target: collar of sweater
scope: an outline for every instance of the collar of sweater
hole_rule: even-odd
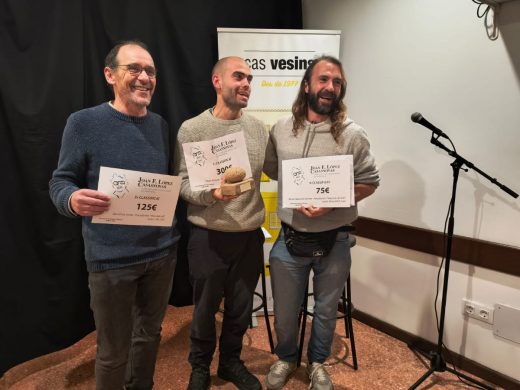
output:
[[[149,112],[147,111],[146,115],[142,116],[131,116],[123,113],[117,110],[113,105],[111,101],[110,102],[109,100],[108,105],[110,108],[112,115],[121,120],[134,123],[144,123],[149,116]]]
[[[326,132],[330,131],[331,122],[329,117],[326,120],[318,123],[316,123],[306,120],[304,122],[304,128],[310,130],[317,132]]]

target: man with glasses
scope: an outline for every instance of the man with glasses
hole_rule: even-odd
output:
[[[70,116],[64,130],[58,165],[49,184],[51,198],[60,213],[69,217],[81,217],[91,301],[97,332],[97,351],[95,368],[97,389],[151,389],[162,323],[170,294],[176,260],[178,233],[174,227],[135,226],[104,224],[92,224],[91,217],[108,210],[111,196],[96,190],[101,166],[163,174],[169,174],[169,129],[163,118],[147,109],[156,86],[156,72],[153,60],[145,45],[137,41],[126,41],[115,46],[106,56],[104,72],[106,81],[113,89],[114,99],[106,103],[78,111]]]

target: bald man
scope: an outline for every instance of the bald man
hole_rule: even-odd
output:
[[[215,315],[224,297],[224,316],[219,343],[219,364],[217,374],[220,378],[232,382],[240,389],[262,389],[261,385],[257,378],[249,372],[240,359],[242,340],[250,321],[254,291],[263,265],[263,246],[264,238],[261,228],[264,218],[264,207],[259,189],[259,185],[267,142],[267,135],[262,122],[242,111],[247,106],[251,90],[252,77],[250,68],[244,60],[238,57],[227,57],[218,61],[212,70],[212,82],[217,97],[215,106],[184,122],[179,130],[175,165],[177,173],[182,179],[181,196],[188,204],[188,220],[191,224],[188,252],[188,257],[195,308],[191,328],[191,345],[189,359],[192,369],[188,389],[207,389],[210,385],[210,365],[216,346]],[[192,191],[181,144],[213,139],[237,132],[244,132],[255,188],[239,195],[223,195],[220,188],[200,191]]]

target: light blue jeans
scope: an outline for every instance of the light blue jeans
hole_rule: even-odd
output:
[[[351,263],[350,244],[348,232],[338,232],[335,245],[327,257],[317,258],[292,256],[285,247],[283,228],[271,251],[269,260],[274,303],[275,327],[277,338],[277,345],[274,351],[280,359],[290,362],[296,362],[298,351],[298,318],[311,269],[313,271],[314,313],[307,353],[309,363],[317,362],[322,363],[330,356],[332,342],[336,324],[338,302],[350,270]]]

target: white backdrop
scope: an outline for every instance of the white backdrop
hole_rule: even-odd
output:
[[[418,111],[453,139],[459,153],[516,191],[520,192],[520,140],[520,0],[503,3],[499,18],[500,38],[494,42],[488,39],[481,19],[476,16],[477,5],[470,0],[327,0],[303,0],[304,28],[342,29],[341,55],[348,79],[347,100],[350,116],[367,130],[382,177],[381,185],[374,195],[361,203],[360,214],[365,216],[438,231],[442,231],[451,189],[451,158],[429,143],[430,131],[410,121],[411,113]],[[365,239],[359,238],[357,247],[353,248],[352,283],[354,306],[361,311],[413,334],[438,342],[433,307],[437,271],[440,261],[437,257]],[[462,315],[462,300],[467,298],[491,307],[500,303],[520,308],[520,278],[457,262],[451,262],[444,340],[449,349],[519,381],[520,344],[495,336],[491,325]],[[461,172],[455,214],[455,234],[495,242],[520,248],[520,200],[512,198],[474,172]]]

